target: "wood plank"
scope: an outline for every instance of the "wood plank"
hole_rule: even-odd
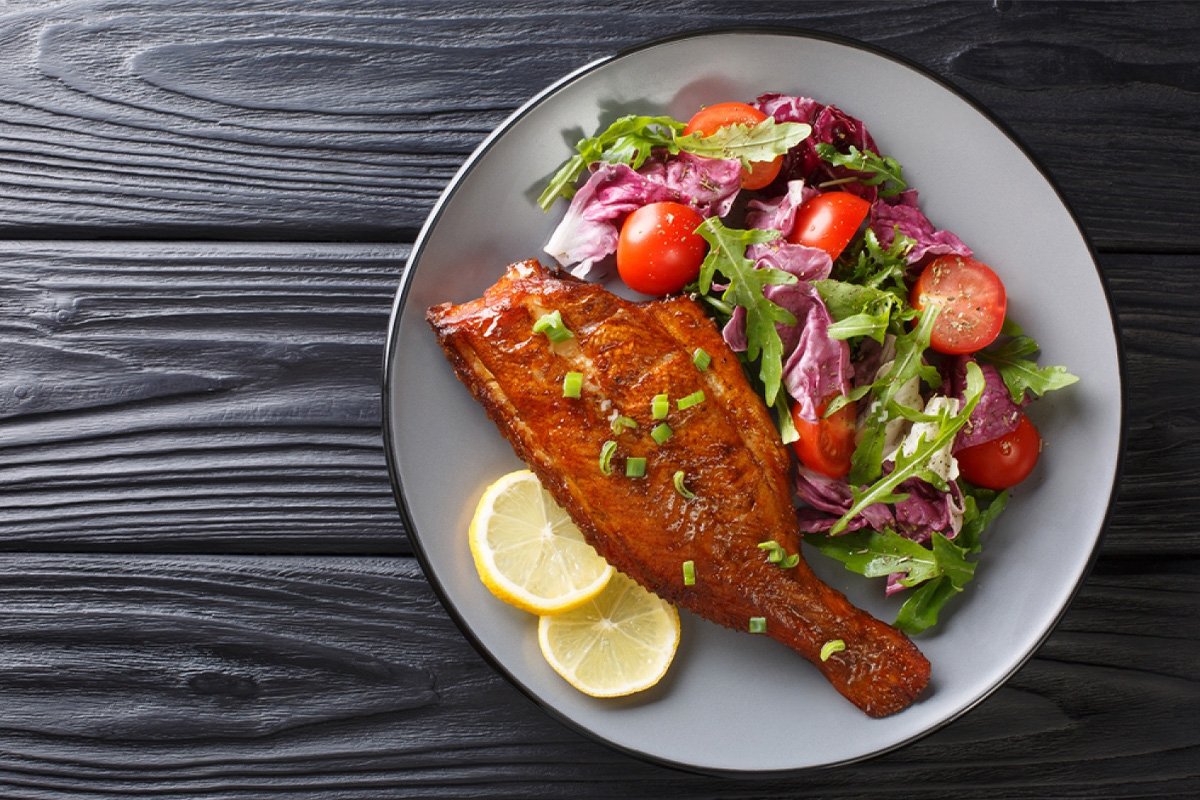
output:
[[[469,0],[434,2],[227,0],[157,4],[141,0],[16,4],[0,22],[0,237],[83,237],[410,240],[447,180],[484,135],[530,95],[569,70],[653,36],[722,25],[799,26],[850,36],[892,49],[974,94],[1029,143],[1060,183],[1100,247],[1169,251],[1200,250],[1200,232],[1190,213],[1200,202],[1200,116],[1191,97],[1200,86],[1196,41],[1200,38],[1200,12],[1188,2],[1132,3],[938,2],[804,4],[765,2],[734,8],[723,2],[611,2],[602,9],[564,8],[547,0],[502,5]]]
[[[396,514],[381,447],[379,374],[390,303],[409,249],[405,246],[327,245],[0,242],[0,421],[0,528],[6,531],[0,549],[198,552],[411,552]],[[1121,494],[1104,546],[1106,554],[1200,553],[1200,538],[1191,513],[1198,500],[1194,466],[1200,462],[1200,421],[1195,410],[1200,342],[1200,258],[1110,254],[1101,259],[1117,304],[1128,359],[1129,447]]]
[[[1118,498],[1104,542],[1105,553],[1137,556],[1145,552],[1194,552],[1196,528],[1193,509],[1200,503],[1200,484],[1195,477],[1200,458],[1200,416],[1195,398],[1200,394],[1200,307],[1195,300],[1200,297],[1200,256],[1158,257],[1139,255],[1105,255],[1101,260],[1116,307],[1125,357],[1125,381],[1127,446]]]
[[[784,778],[716,781],[642,763],[589,740],[550,718],[499,677],[469,646],[443,612],[412,560],[375,558],[67,556],[5,556],[0,570],[0,797],[53,799],[111,797],[213,798],[560,797],[568,783],[573,798],[880,797],[902,788],[903,797],[946,797],[970,783],[972,797],[1187,797],[1199,790],[1200,641],[1196,612],[1200,597],[1200,560],[1126,562],[1092,576],[1052,639],[1007,685],[961,720],[907,748],[864,764]]]
[[[0,297],[0,450],[0,519],[6,547],[199,550],[322,549],[387,552],[404,542],[386,471],[379,428],[381,352],[392,300],[408,247],[352,245],[67,244],[0,244],[0,273],[8,290]]]

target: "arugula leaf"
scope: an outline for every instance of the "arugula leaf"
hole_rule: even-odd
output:
[[[860,313],[878,304],[891,304],[896,298],[892,294],[876,288],[832,279],[820,279],[811,282],[821,296],[832,318],[839,321]]]
[[[851,457],[851,469],[847,479],[850,484],[859,486],[871,483],[879,478],[882,472],[883,450],[886,437],[886,425],[888,421],[888,406],[876,401],[871,403],[866,414],[861,420],[858,438],[855,449]]]
[[[846,253],[855,253],[854,258],[844,254],[835,265],[837,276],[846,283],[890,291],[901,301],[907,301],[908,289],[905,279],[908,269],[907,255],[915,245],[915,240],[896,231],[892,242],[886,249],[881,245],[875,232],[868,227],[853,248],[848,249]]]
[[[869,385],[863,385],[853,389],[846,394],[835,397],[829,402],[823,417],[827,418],[831,416],[843,407],[851,402],[856,402],[864,397],[873,388]]]
[[[889,370],[870,386],[871,406],[862,424],[858,443],[852,456],[849,480],[852,485],[868,484],[878,479],[882,471],[883,449],[889,413],[898,393],[905,383],[918,376],[932,387],[940,384],[940,376],[935,368],[926,364],[923,359],[924,352],[929,346],[932,329],[938,313],[938,306],[931,306],[921,313],[918,326],[911,331],[898,335],[895,340],[895,355]]]
[[[943,576],[926,583],[914,590],[901,607],[893,624],[906,634],[914,635],[936,625],[941,608],[952,598],[960,592],[947,577]]]
[[[887,198],[897,195],[906,189],[907,185],[902,175],[902,169],[899,163],[891,157],[883,156],[869,150],[860,150],[852,144],[846,153],[837,150],[831,143],[816,144],[815,149],[819,157],[834,166],[842,166],[861,173],[866,173],[867,177],[856,178],[861,183],[878,188],[879,196]]]
[[[884,531],[862,530],[838,536],[823,534],[809,534],[804,541],[822,553],[842,563],[846,569],[866,577],[884,577],[896,573],[904,574],[899,582],[906,587],[917,587],[900,608],[894,624],[907,633],[916,634],[937,623],[939,610],[974,578],[976,564],[965,557],[972,552],[937,532],[933,532],[929,549],[889,529]]]
[[[969,551],[948,538],[940,532],[934,530],[931,537],[932,550],[936,561],[944,577],[948,578],[952,585],[959,591],[973,578],[976,566],[975,562],[967,561],[966,556]]]
[[[768,406],[774,406],[782,382],[783,364],[783,344],[776,327],[777,323],[792,325],[797,321],[790,312],[766,298],[763,291],[766,286],[795,283],[798,278],[784,271],[772,268],[755,268],[755,262],[745,256],[745,250],[751,244],[766,242],[779,237],[780,232],[772,230],[745,230],[728,228],[716,217],[709,217],[696,230],[709,244],[709,251],[700,268],[698,287],[703,295],[710,291],[714,277],[718,272],[728,283],[721,300],[746,309],[747,360],[759,362],[759,377],[762,381],[764,398]]]
[[[890,311],[884,310],[874,314],[866,313],[857,314],[846,318],[829,326],[827,332],[830,338],[838,340],[846,340],[859,337],[869,337],[880,343],[884,341],[890,319]]]
[[[901,571],[907,576],[900,582],[907,586],[914,586],[941,574],[934,552],[918,543],[891,530],[877,531],[869,529],[861,529],[844,535],[810,534],[805,537],[805,541],[824,554],[841,562],[846,569],[869,578],[887,576]]]
[[[1005,336],[1015,337],[1024,335],[1023,328],[1016,322],[1009,317],[1006,316],[1001,329],[1001,334]]]
[[[800,439],[791,414],[789,398],[786,392],[778,392],[774,406],[777,419],[777,424],[783,444],[789,444]]]
[[[1047,392],[1076,383],[1079,379],[1061,366],[1039,367],[1035,361],[1023,357],[1039,351],[1038,343],[1028,336],[1017,335],[997,348],[979,352],[978,357],[996,366],[1009,391],[1014,403],[1021,403],[1027,390],[1040,397]]]
[[[918,325],[909,333],[895,337],[895,354],[892,366],[875,384],[882,389],[877,396],[884,405],[892,403],[903,384],[916,375],[928,385],[935,388],[940,386],[941,378],[936,368],[926,363],[923,358],[925,350],[929,347],[933,327],[939,312],[939,306],[930,306],[921,313]]]
[[[927,467],[930,457],[952,442],[959,429],[964,425],[980,399],[985,384],[981,369],[972,362],[967,365],[966,386],[963,405],[956,414],[947,407],[939,415],[938,428],[931,437],[920,437],[911,453],[906,453],[903,447],[896,451],[894,469],[866,489],[851,488],[853,502],[850,508],[830,529],[830,534],[835,535],[846,529],[847,524],[865,508],[876,503],[892,503],[904,498],[893,491],[908,478],[918,477],[936,485],[939,481],[932,476]]]
[[[894,624],[908,634],[918,633],[937,623],[939,611],[973,579],[977,564],[965,557],[977,551],[959,546],[959,539],[951,540],[939,532],[932,532],[930,548],[925,547],[889,529],[884,531],[862,530],[838,536],[823,534],[808,534],[804,541],[822,553],[842,563],[846,569],[869,578],[902,573],[901,584],[907,587],[917,587],[901,606]]]
[[[973,486],[960,479],[959,485],[964,497],[964,514],[962,527],[954,542],[971,553],[978,553],[981,549],[981,538],[984,531],[1006,507],[1010,496],[1008,490],[998,492]],[[980,504],[981,500],[985,504],[981,510]]]
[[[963,525],[957,537],[952,542],[937,532],[932,539],[934,556],[944,574],[916,589],[900,608],[894,624],[908,634],[916,634],[936,624],[940,610],[949,600],[958,594],[973,577],[977,562],[966,561],[966,556],[977,554],[982,550],[981,534],[1005,508],[1009,496],[1007,490],[998,493],[972,487],[964,482],[959,485],[963,490],[965,507]],[[981,511],[979,500],[985,500],[986,505]]]
[[[545,212],[559,196],[569,199],[575,194],[575,182],[588,166],[599,161],[628,164],[633,170],[641,166],[655,147],[664,147],[673,153],[678,152],[675,142],[677,135],[682,134],[685,124],[668,116],[647,116],[629,115],[617,119],[606,129],[595,136],[582,139],[576,144],[576,152],[556,172],[538,199],[538,204]]]
[[[768,117],[755,125],[739,124],[728,125],[707,136],[698,133],[675,137],[674,144],[679,150],[703,157],[717,159],[739,159],[745,168],[753,162],[773,160],[777,156],[782,155],[811,134],[811,125],[789,122],[779,123],[772,117]]]
[[[538,199],[538,205],[546,212],[558,197],[569,199],[576,193],[575,184],[580,176],[590,165],[599,162],[626,164],[633,169],[641,167],[654,148],[662,148],[673,155],[683,151],[706,158],[739,159],[745,166],[754,161],[768,161],[783,154],[811,134],[811,126],[799,123],[777,123],[772,116],[755,125],[729,125],[708,136],[702,136],[698,133],[682,136],[686,124],[668,116],[649,116],[629,115],[617,119],[606,129],[595,136],[582,139],[576,144],[576,152],[562,164],[552,177]]]

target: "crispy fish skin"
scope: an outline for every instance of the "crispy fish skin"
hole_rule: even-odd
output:
[[[771,419],[715,327],[696,303],[685,296],[639,304],[624,300],[598,286],[553,274],[533,260],[510,265],[505,275],[480,298],[460,305],[443,304],[429,309],[426,316],[455,371],[521,457],[580,527],[588,541],[613,565],[661,597],[714,622],[745,632],[751,617],[766,618],[766,634],[796,650],[818,668],[838,691],[872,717],[887,716],[909,706],[929,682],[930,663],[904,634],[853,606],[842,594],[820,581],[803,561],[787,570],[769,562],[758,543],[774,539],[790,553],[799,553],[800,540],[791,499],[788,456]],[[671,438],[659,446],[651,437],[653,396],[669,394]],[[554,344],[531,327],[542,314],[557,310],[574,338]],[[584,373],[583,393],[579,399],[562,397],[562,379],[569,370]],[[600,471],[598,456],[606,440],[618,442],[610,476]],[[625,459],[634,455],[648,460],[645,478],[625,477]],[[609,424],[619,414],[635,419],[638,427],[614,435]],[[691,362],[695,348],[703,348],[713,360],[703,373]],[[679,411],[675,401],[702,389],[703,403]],[[685,499],[674,487],[673,476],[680,469],[695,499]],[[821,662],[821,646],[837,638],[846,648]],[[682,562],[694,561],[696,584],[683,585]]]

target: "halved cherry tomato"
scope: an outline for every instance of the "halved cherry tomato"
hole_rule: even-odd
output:
[[[721,128],[733,124],[756,125],[766,119],[767,115],[747,104],[738,102],[724,102],[705,107],[695,114],[684,128],[684,136],[697,132],[704,136],[710,136]],[[782,155],[770,161],[758,162],[751,162],[749,169],[743,168],[741,179],[741,187],[752,190],[763,188],[772,182],[778,174],[782,165]]]
[[[823,250],[836,259],[853,237],[869,212],[870,202],[844,191],[831,191],[813,197],[799,208],[793,228],[787,238],[789,242],[817,248]]]
[[[986,264],[972,258],[954,255],[942,255],[933,260],[924,270],[913,287],[910,298],[911,305],[918,310],[934,304],[941,307],[932,330],[931,345],[933,349],[946,354],[966,354],[976,352],[993,342],[1000,333],[1006,315],[1006,291],[1000,279]]]
[[[961,475],[969,482],[985,488],[997,490],[1006,489],[1023,481],[1032,471],[1038,460],[1041,448],[1040,434],[1026,416],[1022,414],[1016,430],[994,440],[963,449],[956,454]]]
[[[791,445],[803,465],[830,478],[842,479],[849,473],[855,445],[856,404],[852,402],[825,418],[824,413],[829,404],[827,400],[817,409],[821,419],[814,423],[800,416],[798,403],[792,406],[792,419],[800,438]]]
[[[696,279],[707,251],[708,244],[695,230],[705,220],[698,212],[689,206],[673,202],[657,202],[641,207],[630,214],[623,224],[618,240],[616,258],[619,275],[630,288],[647,295],[660,295],[679,291],[688,283]]]

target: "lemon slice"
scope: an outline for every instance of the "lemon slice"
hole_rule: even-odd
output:
[[[657,684],[666,672],[676,652],[680,635],[680,620],[675,608],[621,573],[615,573],[603,591],[593,599],[577,608],[555,616],[542,616],[539,621],[538,636],[541,652],[552,668],[577,690],[594,697],[616,697],[635,693]]]
[[[520,470],[503,476],[486,489],[479,502],[469,529],[469,544],[479,576],[487,588],[500,599],[526,611],[540,615],[560,613],[585,603],[603,590],[614,570],[584,539],[582,534],[566,513],[542,487],[537,477],[530,470]]]

